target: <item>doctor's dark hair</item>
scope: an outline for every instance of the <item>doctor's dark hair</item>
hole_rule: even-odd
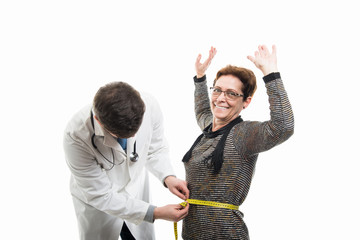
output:
[[[237,78],[242,82],[243,86],[241,90],[242,90],[244,97],[243,96],[243,101],[245,101],[248,97],[252,97],[257,89],[256,78],[254,74],[251,70],[241,67],[239,67],[231,65],[227,65],[227,66],[219,70],[213,83],[214,87],[216,82],[221,76],[226,75],[231,75]]]
[[[138,91],[128,84],[124,82],[113,82],[107,84],[99,89],[96,94],[93,101],[93,107],[95,115],[104,128],[111,133],[121,138],[128,138],[133,136],[138,130],[142,122],[145,109],[145,105]]]

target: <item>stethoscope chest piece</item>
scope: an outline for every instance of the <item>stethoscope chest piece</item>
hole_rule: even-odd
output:
[[[130,154],[130,160],[133,162],[137,162],[139,158],[139,155],[135,152],[134,152]]]
[[[133,162],[137,162],[139,158],[139,156],[136,151],[136,140],[134,143],[134,147],[133,151],[130,155],[130,160]]]

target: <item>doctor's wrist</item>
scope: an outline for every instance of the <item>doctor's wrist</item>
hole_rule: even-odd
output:
[[[163,181],[164,186],[167,188],[168,188],[168,183],[166,182],[171,181],[171,178],[175,178],[176,180],[176,176],[174,175],[169,175],[165,177]]]

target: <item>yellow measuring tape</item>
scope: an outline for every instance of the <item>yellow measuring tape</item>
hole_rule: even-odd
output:
[[[239,208],[239,206],[234,205],[230,204],[222,203],[217,202],[200,200],[194,199],[187,199],[186,202],[184,202],[180,203],[181,206],[186,207],[187,203],[192,204],[199,205],[210,206],[220,208],[222,208],[234,210],[238,210]],[[175,238],[176,240],[178,239],[177,226],[177,222],[174,222],[174,228]]]

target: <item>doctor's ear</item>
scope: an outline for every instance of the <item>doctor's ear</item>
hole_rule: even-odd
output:
[[[100,124],[99,120],[95,114],[94,117]]]
[[[116,138],[118,138],[118,136],[116,136],[116,135],[112,133],[107,130],[106,129],[104,126],[97,117],[98,116],[94,115],[95,120],[98,122],[101,127],[111,135]]]
[[[96,115],[94,115],[95,120],[98,122],[101,127],[103,127],[102,123],[100,122]]]

